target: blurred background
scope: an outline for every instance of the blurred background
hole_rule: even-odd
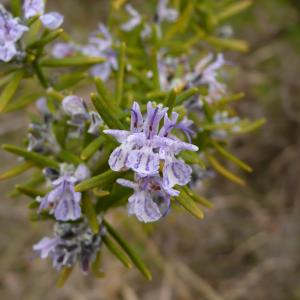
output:
[[[75,271],[63,289],[56,289],[55,284],[57,275],[48,262],[35,258],[31,248],[45,233],[50,234],[49,224],[28,222],[27,199],[9,199],[6,195],[16,181],[1,182],[0,221],[0,299],[64,300],[99,299],[150,300],[154,299],[171,300],[246,300],[250,299],[295,300],[300,299],[300,153],[300,0],[259,0],[247,11],[229,21],[236,37],[248,40],[251,50],[245,54],[226,52],[226,57],[235,63],[236,75],[230,85],[233,91],[245,91],[245,100],[238,103],[237,108],[242,116],[252,118],[267,117],[267,124],[256,132],[232,140],[232,152],[252,166],[254,171],[251,175],[243,174],[248,184],[243,189],[217,175],[205,188],[205,196],[215,204],[215,209],[206,212],[206,218],[200,222],[184,212],[172,213],[154,227],[147,227],[146,235],[140,226],[135,226],[134,218],[123,219],[123,211],[117,212],[113,217],[123,232],[147,261],[153,273],[153,282],[148,282],[135,270],[127,270],[107,252],[103,252],[103,270],[108,275],[103,279],[95,279],[81,274],[79,270]],[[47,6],[65,14],[65,27],[75,38],[84,36],[95,28],[100,20],[105,21],[108,1],[90,0],[49,0]],[[0,142],[20,143],[25,133],[27,121],[22,112],[0,116]],[[15,158],[1,150],[1,171],[11,166]],[[144,1],[134,1],[138,10]]]

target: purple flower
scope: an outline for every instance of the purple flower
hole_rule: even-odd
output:
[[[177,154],[184,150],[197,151],[198,147],[189,143],[183,142],[171,134],[172,130],[178,127],[177,122],[178,115],[174,112],[171,120],[168,118],[167,113],[168,108],[164,108],[160,105],[153,107],[151,102],[148,102],[147,109],[147,114],[145,120],[142,115],[138,104],[135,101],[131,110],[131,126],[130,131],[118,130],[104,130],[104,133],[114,136],[121,145],[113,151],[109,159],[110,168],[115,171],[120,171],[130,169],[137,173],[140,177],[153,176],[159,173],[160,162],[164,162],[164,167],[163,176],[168,188],[177,184],[181,185],[186,184],[190,177],[191,170],[183,161],[176,158]],[[164,125],[159,129],[162,118],[164,118]],[[183,127],[182,123],[180,127]]]
[[[119,184],[133,189],[134,191],[133,195],[129,197],[128,202],[128,215],[135,215],[139,221],[147,223],[148,222],[154,222],[158,220],[165,215],[166,215],[170,207],[170,196],[176,196],[180,193],[172,189],[165,189],[165,188],[161,179],[159,176],[143,177],[136,176],[135,182],[130,181],[123,179],[118,179],[117,181]]]
[[[11,14],[9,13],[0,5],[0,60],[5,62],[9,62],[12,58],[18,54],[18,52],[15,44],[22,36],[28,29],[28,27],[21,24],[18,18],[13,18]]]
[[[41,252],[40,253],[40,255],[42,259],[44,259],[48,257],[54,251],[60,240],[60,239],[56,237],[52,238],[45,237],[33,246],[33,250]]]
[[[104,24],[99,24],[97,32],[89,38],[89,42],[88,45],[80,46],[78,47],[79,51],[83,53],[84,55],[98,57],[102,57],[106,59],[106,61],[100,64],[93,66],[90,70],[91,75],[95,77],[100,77],[104,82],[108,79],[112,71],[117,69],[118,65],[115,51],[113,51],[112,46],[112,38],[107,28]],[[101,35],[101,37],[98,36]]]
[[[8,62],[18,53],[14,43],[12,42],[7,42],[5,43],[0,41],[0,61]]]
[[[73,55],[76,50],[75,46],[73,44],[69,43],[56,43],[53,48],[52,51],[52,53],[53,57],[58,58],[64,58]]]
[[[54,214],[55,218],[60,221],[75,220],[79,219],[81,216],[81,210],[80,205],[81,197],[81,193],[75,192],[74,188],[74,184],[89,177],[89,171],[85,165],[79,165],[76,170],[70,165],[63,164],[61,167],[61,175],[58,179],[54,180],[51,184],[53,188],[45,197],[36,199],[40,202],[39,213],[43,210],[49,210],[49,214]]]
[[[121,29],[124,31],[131,31],[135,28],[141,24],[142,20],[142,18],[138,11],[137,11],[129,4],[128,3],[125,7],[125,9],[127,12],[131,17],[131,19],[127,22],[121,25]]]
[[[65,113],[71,117],[70,124],[76,126],[81,127],[83,126],[85,121],[89,119],[89,114],[88,114],[86,105],[82,98],[78,96],[74,95],[70,95],[70,96],[65,97],[62,102],[62,107]]]
[[[226,86],[218,80],[218,75],[220,68],[224,66],[225,62],[224,58],[222,54],[218,54],[218,55],[215,61],[213,61],[213,55],[214,54],[210,53],[198,62],[193,73],[187,76],[187,81],[191,81],[193,85],[205,84],[208,85],[208,96],[206,97],[207,101],[211,102],[219,99],[225,94],[226,90]]]
[[[90,228],[86,219],[84,219],[78,223],[63,223],[57,222],[54,227],[54,238],[45,237],[33,246],[33,250],[39,252],[42,259],[49,257],[52,259],[53,267],[60,271],[64,267],[73,267],[78,262],[80,263],[82,271],[86,274],[88,272],[91,264],[95,259],[97,254],[100,249],[104,232],[103,228],[100,229],[98,234],[94,234]]]
[[[168,21],[171,22],[175,22],[178,17],[178,13],[176,9],[167,8],[168,0],[159,0],[159,2],[157,8],[156,17],[158,22]]]
[[[28,19],[34,16],[39,15],[43,15],[45,10],[45,4],[44,0],[25,0],[24,3],[23,9],[25,18]]]
[[[20,23],[18,18],[12,18],[12,16],[7,12],[0,9],[0,41],[5,42],[15,42],[19,40],[24,33],[24,32],[28,31],[28,27],[21,24]]]
[[[58,28],[62,25],[64,18],[65,17],[61,14],[56,12],[51,12],[40,16],[40,19],[44,27],[51,30],[54,30]]]
[[[103,122],[99,114],[98,113],[93,111],[89,112],[87,111],[87,107],[84,101],[81,97],[75,95],[72,95],[65,97],[62,102],[62,106],[65,113],[71,117],[69,124],[76,127],[80,130],[84,127],[86,121],[90,120],[90,125],[88,129],[88,133],[96,135],[99,131],[100,126]]]

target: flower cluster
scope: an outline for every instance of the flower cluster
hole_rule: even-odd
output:
[[[109,78],[110,75],[113,70],[117,70],[118,66],[116,55],[115,51],[112,48],[112,37],[107,28],[104,24],[100,23],[98,26],[98,30],[90,36],[87,44],[77,44],[72,42],[68,43],[59,43],[55,44],[52,50],[52,55],[57,58],[62,58],[70,56],[75,53],[79,53],[88,57],[100,57],[105,59],[106,61],[102,63],[94,65],[90,70],[90,74],[95,77],[98,77],[105,81]]]
[[[28,27],[22,24],[21,23],[19,18],[13,18],[11,14],[5,10],[5,9],[0,3],[0,61],[9,62],[12,58],[18,54],[17,43],[25,32],[28,31]]]
[[[127,203],[128,213],[145,223],[158,221],[168,213],[172,200],[196,218],[202,219],[204,214],[200,206],[212,207],[210,202],[198,194],[205,180],[213,176],[213,169],[238,184],[245,183],[218,161],[218,156],[222,156],[249,173],[252,169],[225,149],[230,134],[247,132],[260,125],[238,117],[230,102],[240,99],[242,93],[230,94],[226,85],[223,70],[227,63],[221,53],[212,51],[230,48],[231,40],[221,41],[227,34],[215,35],[219,31],[216,20],[220,20],[238,10],[230,5],[221,18],[212,18],[212,12],[226,7],[230,1],[220,0],[222,5],[207,1],[153,1],[153,15],[143,15],[128,2],[113,0],[109,25],[99,24],[97,30],[91,33],[85,41],[75,41],[59,28],[65,19],[58,12],[46,12],[44,0],[24,0],[21,8],[18,1],[12,1],[13,15],[0,6],[0,61],[6,63],[0,79],[0,113],[11,112],[20,109],[26,110],[30,119],[27,137],[21,146],[3,144],[3,149],[20,157],[18,164],[0,175],[0,180],[16,176],[34,167],[29,180],[15,187],[15,194],[23,194],[32,199],[30,219],[34,221],[47,220],[55,223],[53,237],[45,237],[33,247],[43,258],[51,258],[55,269],[62,270],[62,278],[78,263],[85,274],[90,270],[99,275],[97,259],[100,249],[103,245],[128,268],[133,263],[150,280],[151,274],[134,250],[110,223],[106,214]],[[79,94],[91,91],[90,98],[85,101]],[[242,44],[234,40],[233,49]],[[35,101],[36,107],[27,109]]]
[[[65,267],[72,267],[79,261],[81,268],[84,273],[88,273],[92,262],[95,260],[100,249],[102,241],[102,236],[104,233],[104,229],[100,224],[99,233],[95,234],[90,228],[86,219],[84,221],[79,223],[59,222],[54,225],[54,237],[45,237],[32,247],[34,250],[39,252],[42,259],[49,257],[51,257],[53,263],[53,267],[59,270]]]
[[[24,3],[23,9],[24,11],[24,15],[25,19],[30,19],[30,18],[38,16],[42,24],[45,28],[50,30],[54,30],[58,28],[62,25],[64,18],[64,16],[57,12],[53,12],[45,13],[45,1],[43,0],[25,0]]]
[[[62,164],[60,167],[60,173],[52,169],[45,169],[45,175],[49,177],[51,181],[52,189],[46,196],[42,197],[37,197],[37,200],[40,204],[39,208],[39,212],[46,210],[51,214],[53,214],[56,220],[61,221],[76,220],[81,217],[81,209],[80,205],[81,197],[81,193],[75,192],[74,187],[75,184],[89,177],[90,173],[89,169],[83,164],[81,164],[75,169],[73,165]]]
[[[135,182],[131,183],[126,180],[119,180],[118,182],[123,185],[128,186],[134,189],[134,194],[129,200],[129,213],[136,215],[139,220],[146,222],[156,221],[165,214],[167,210],[160,207],[169,207],[170,196],[175,196],[180,193],[172,188],[176,185],[185,186],[190,180],[192,169],[183,160],[176,157],[180,152],[185,150],[192,151],[197,151],[198,147],[189,143],[183,142],[171,133],[176,128],[180,129],[189,136],[192,132],[189,127],[190,123],[185,120],[177,123],[178,114],[173,111],[170,119],[167,113],[167,109],[158,104],[155,108],[150,101],[147,105],[147,116],[143,118],[139,105],[136,101],[131,108],[131,122],[130,131],[120,130],[104,130],[105,133],[113,136],[121,145],[114,150],[110,156],[109,161],[110,168],[115,171],[121,171],[130,169],[135,172]],[[163,163],[162,172],[162,178],[160,175],[160,167]],[[163,118],[164,122],[160,129],[160,123]]]

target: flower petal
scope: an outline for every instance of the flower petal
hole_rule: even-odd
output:
[[[181,160],[173,159],[172,161],[166,162],[163,171],[163,180],[164,184],[167,188],[171,188],[175,185],[177,184],[182,186],[187,184],[190,180],[191,178],[192,168],[186,164],[182,161]]]
[[[159,169],[159,156],[156,152],[155,154],[150,147],[143,147],[142,149],[138,150],[132,150],[129,154],[127,165],[130,168],[141,176],[153,175],[158,173]]]
[[[108,161],[110,168],[114,171],[120,171],[124,169],[127,169],[126,162],[127,164],[128,157],[131,149],[130,147],[126,147],[126,144],[125,143],[115,149],[111,154]]]
[[[143,117],[141,113],[139,104],[136,102],[134,102],[131,109],[131,126],[130,128],[131,132],[141,132],[143,124]]]
[[[147,192],[143,191],[140,191],[135,193],[129,198],[128,209],[129,216],[133,214],[136,215],[136,216],[139,221],[147,223],[156,221],[162,217],[162,215],[157,204],[151,199],[151,195]]]
[[[60,240],[58,237],[52,238],[45,237],[33,246],[33,250],[38,251],[40,251],[40,255],[42,259],[44,259],[48,257],[51,251],[53,251],[58,244]]]
[[[61,14],[57,12],[51,12],[40,16],[40,19],[44,27],[51,30],[54,30],[58,28],[62,25],[64,18],[65,17]]]

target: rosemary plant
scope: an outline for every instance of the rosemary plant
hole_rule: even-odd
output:
[[[221,174],[237,184],[244,185],[244,180],[227,170],[219,161],[220,155],[250,173],[252,168],[227,151],[227,146],[231,136],[251,131],[260,126],[265,120],[250,121],[237,115],[231,104],[243,97],[243,93],[232,94],[226,83],[226,73],[233,65],[221,54],[223,50],[247,51],[247,43],[233,38],[226,21],[231,16],[239,13],[250,5],[250,1],[168,0],[147,1],[144,13],[122,0],[110,1],[111,11],[106,25],[101,22],[86,40],[74,41],[62,28],[64,17],[56,12],[46,12],[44,0],[12,0],[9,8],[0,7],[0,45],[1,79],[0,114],[21,110],[25,113],[31,108],[28,133],[24,143],[18,146],[6,144],[1,148],[19,157],[19,162],[0,176],[1,181],[29,171],[30,180],[16,185],[14,195],[23,194],[32,200],[29,206],[31,221],[49,220],[49,226],[54,223],[54,229],[32,247],[43,258],[50,257],[54,267],[61,272],[58,284],[62,285],[78,262],[84,273],[102,276],[99,256],[104,246],[128,268],[135,265],[147,279],[151,279],[150,271],[131,245],[119,233],[107,218],[107,213],[119,207],[127,207],[129,217],[136,218],[142,223],[155,222],[167,217],[174,204],[179,205],[194,217],[201,219],[205,216],[202,207],[211,208],[213,204],[195,190],[196,183],[208,178],[212,170]],[[83,88],[93,91],[89,96],[81,94]]]

